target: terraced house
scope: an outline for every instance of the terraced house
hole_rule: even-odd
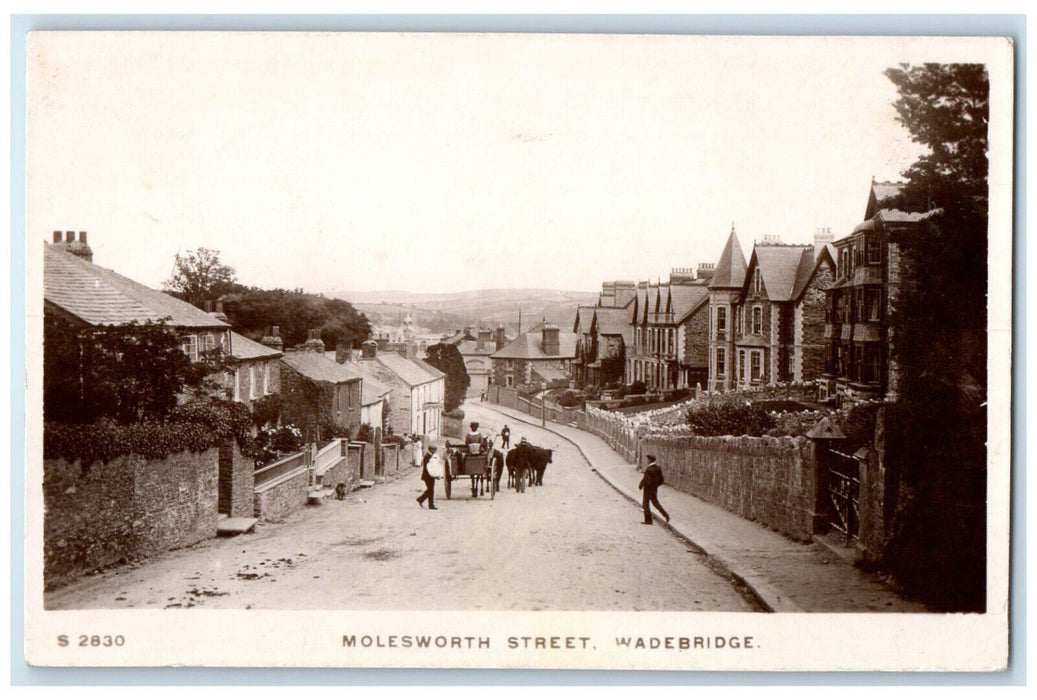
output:
[[[775,238],[766,238],[755,247],[748,264],[741,291],[733,303],[735,387],[744,388],[766,384],[813,381],[820,378],[824,368],[824,344],[825,289],[834,281],[835,269],[830,230],[818,230],[814,245],[785,245]]]
[[[713,265],[700,265],[698,272],[692,268],[673,268],[667,284],[639,283],[636,295],[631,305],[630,324],[633,330],[631,350],[628,354],[626,375],[629,383],[642,380],[650,390],[663,391],[691,388],[706,381],[708,376],[707,335],[708,331],[709,285],[713,275]]]
[[[864,219],[852,233],[834,243],[834,255],[837,265],[835,279],[826,289],[825,332],[825,366],[818,396],[821,400],[832,398],[840,401],[895,397],[898,388],[899,370],[890,352],[893,330],[889,312],[895,305],[897,295],[904,282],[904,259],[897,242],[901,236],[916,235],[928,214],[906,212],[890,208],[881,208],[881,201],[899,194],[900,184],[872,181]]]

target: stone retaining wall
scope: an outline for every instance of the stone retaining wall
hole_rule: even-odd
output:
[[[44,460],[44,579],[46,587],[51,588],[94,570],[192,544],[216,536],[218,491],[218,448],[212,448],[201,453],[181,452],[160,460],[148,460],[136,455],[121,456],[106,464],[97,462],[84,472],[79,463],[56,459]]]
[[[641,443],[642,464],[647,454],[654,454],[663,470],[666,482],[669,486],[690,494],[798,540],[808,540],[817,529],[821,514],[817,512],[819,480],[814,444],[806,438],[738,437],[660,437],[646,436]]]
[[[295,510],[305,505],[310,487],[310,467],[304,465],[263,485],[256,487],[254,499],[254,517],[264,521],[279,521]]]

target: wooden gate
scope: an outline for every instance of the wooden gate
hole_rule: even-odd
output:
[[[845,535],[848,545],[851,539],[856,540],[860,537],[860,464],[856,457],[829,449],[830,459],[828,473],[828,521],[831,526]]]

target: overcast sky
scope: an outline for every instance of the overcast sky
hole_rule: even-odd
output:
[[[754,240],[773,233],[787,242],[811,242],[818,226],[846,236],[863,217],[871,177],[894,180],[921,152],[894,118],[895,89],[882,72],[896,63],[953,60],[964,40],[825,38],[723,38],[636,36],[60,33],[33,36],[29,43],[28,241],[50,240],[52,230],[88,231],[95,262],[156,288],[169,276],[175,253],[203,246],[217,250],[242,283],[313,291],[403,289],[420,292],[530,286],[593,291],[605,280],[666,277],[671,268],[716,261],[733,223],[748,256]]]

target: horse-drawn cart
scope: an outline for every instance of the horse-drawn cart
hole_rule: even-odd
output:
[[[494,498],[497,485],[491,474],[491,462],[494,451],[492,444],[488,441],[458,445],[446,444],[446,451],[449,457],[446,461],[446,472],[444,476],[444,485],[446,497],[450,500],[452,491],[451,484],[454,479],[468,477],[471,485],[471,497],[475,498],[489,491],[491,499]],[[498,473],[501,467],[497,466]]]

